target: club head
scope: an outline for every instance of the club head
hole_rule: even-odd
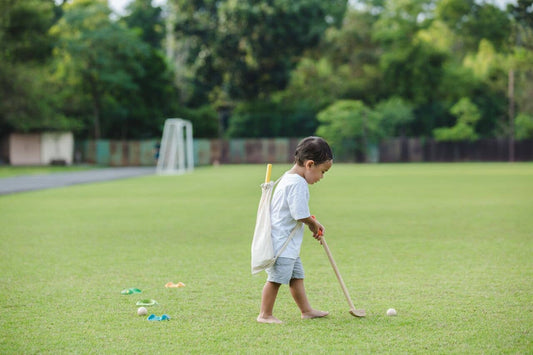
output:
[[[352,309],[348,312],[355,317],[365,317],[366,315],[366,314],[365,310],[361,309],[357,310],[356,309]]]

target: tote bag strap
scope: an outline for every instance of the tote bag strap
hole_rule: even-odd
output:
[[[286,248],[288,244],[292,239],[296,233],[298,229],[303,227],[303,223],[302,222],[298,222],[296,226],[294,227],[286,241],[282,246],[277,254],[274,259],[275,260],[281,255]]]

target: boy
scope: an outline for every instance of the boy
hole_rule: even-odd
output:
[[[278,184],[274,193],[271,204],[271,214],[272,236],[274,252],[277,253],[289,236],[292,230],[300,223],[307,225],[315,239],[319,240],[324,228],[317,220],[312,218],[308,207],[309,197],[308,185],[313,184],[321,180],[326,172],[331,168],[333,157],[331,149],[325,140],[319,137],[307,137],[298,144],[295,153],[295,162],[293,166],[282,178]],[[274,305],[281,284],[288,284],[292,295],[301,312],[302,319],[318,318],[328,316],[328,312],[316,310],[311,307],[307,298],[304,285],[304,272],[299,255],[303,236],[303,228],[299,228],[274,265],[267,270],[268,278],[262,292],[261,309],[257,321],[261,323],[283,323],[272,314]]]

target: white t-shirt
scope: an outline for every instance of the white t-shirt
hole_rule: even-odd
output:
[[[306,218],[310,216],[309,205],[309,191],[308,184],[304,178],[297,174],[290,174],[288,173],[283,176],[275,189],[271,203],[271,214],[272,236],[274,250],[275,254],[279,251],[300,219]],[[298,228],[295,234],[280,257],[296,259],[299,255],[301,246],[303,240],[304,228]]]

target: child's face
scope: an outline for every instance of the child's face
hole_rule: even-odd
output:
[[[331,168],[332,164],[332,160],[327,161],[323,163],[317,165],[311,160],[307,160],[304,164],[305,170],[304,177],[308,184],[313,184],[319,181],[323,178],[325,173]]]

